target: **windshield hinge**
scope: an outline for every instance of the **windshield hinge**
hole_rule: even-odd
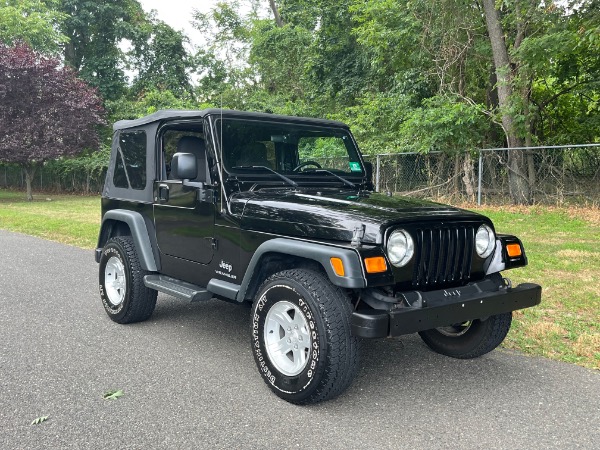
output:
[[[217,250],[218,246],[216,238],[208,237],[204,239],[207,239],[210,243],[211,247],[213,250]]]
[[[351,246],[354,247],[360,247],[363,238],[365,233],[365,226],[364,224],[360,224],[354,228],[353,235],[351,242]]]

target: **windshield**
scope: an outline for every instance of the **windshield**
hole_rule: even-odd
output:
[[[232,119],[223,119],[223,126],[220,130],[220,119],[217,123],[218,135],[222,133],[224,166],[226,170],[237,175],[267,174],[274,171],[299,181],[309,175],[331,182],[340,183],[340,177],[363,177],[363,169],[358,151],[348,130],[336,127],[325,127],[287,123]]]

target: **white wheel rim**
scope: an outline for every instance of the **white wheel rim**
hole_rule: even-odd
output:
[[[288,301],[279,301],[268,312],[265,320],[264,333],[264,340],[267,354],[270,360],[277,370],[287,376],[296,376],[304,370],[308,361],[312,343],[307,320],[302,311],[294,304]]]
[[[125,269],[121,260],[115,256],[109,258],[105,267],[104,281],[106,294],[110,303],[114,306],[118,306],[124,301],[126,290],[126,284]]]

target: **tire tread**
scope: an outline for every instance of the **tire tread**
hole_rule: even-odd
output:
[[[315,391],[307,397],[298,400],[288,399],[291,403],[300,404],[311,404],[335,398],[347,389],[354,379],[359,367],[359,340],[351,334],[350,318],[352,311],[351,304],[346,294],[338,287],[334,285],[322,274],[311,270],[298,268],[278,272],[265,280],[259,290],[260,292],[266,284],[278,280],[293,280],[305,288],[311,295],[318,305],[327,335],[328,348],[326,354],[327,361],[325,371]]]
[[[422,339],[430,348],[438,353],[448,356],[460,359],[470,359],[479,357],[493,350],[501,344],[505,338],[510,328],[512,320],[512,312],[492,316],[484,321],[477,321],[478,329],[473,331],[482,335],[478,342],[473,336],[448,337],[443,335],[436,329],[418,332]]]
[[[124,315],[120,317],[110,316],[115,322],[122,324],[126,324],[139,322],[147,320],[152,314],[156,305],[157,295],[157,291],[146,287],[143,279],[149,272],[143,270],[137,253],[132,236],[120,236],[112,238],[108,241],[107,245],[114,243],[124,251],[126,270],[128,270],[130,275],[130,282],[127,287],[130,300]]]

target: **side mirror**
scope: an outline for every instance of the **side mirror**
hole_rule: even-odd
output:
[[[186,180],[195,179],[197,176],[198,171],[197,162],[195,155],[190,153],[175,153],[172,160],[171,169],[171,176],[176,179]]]

